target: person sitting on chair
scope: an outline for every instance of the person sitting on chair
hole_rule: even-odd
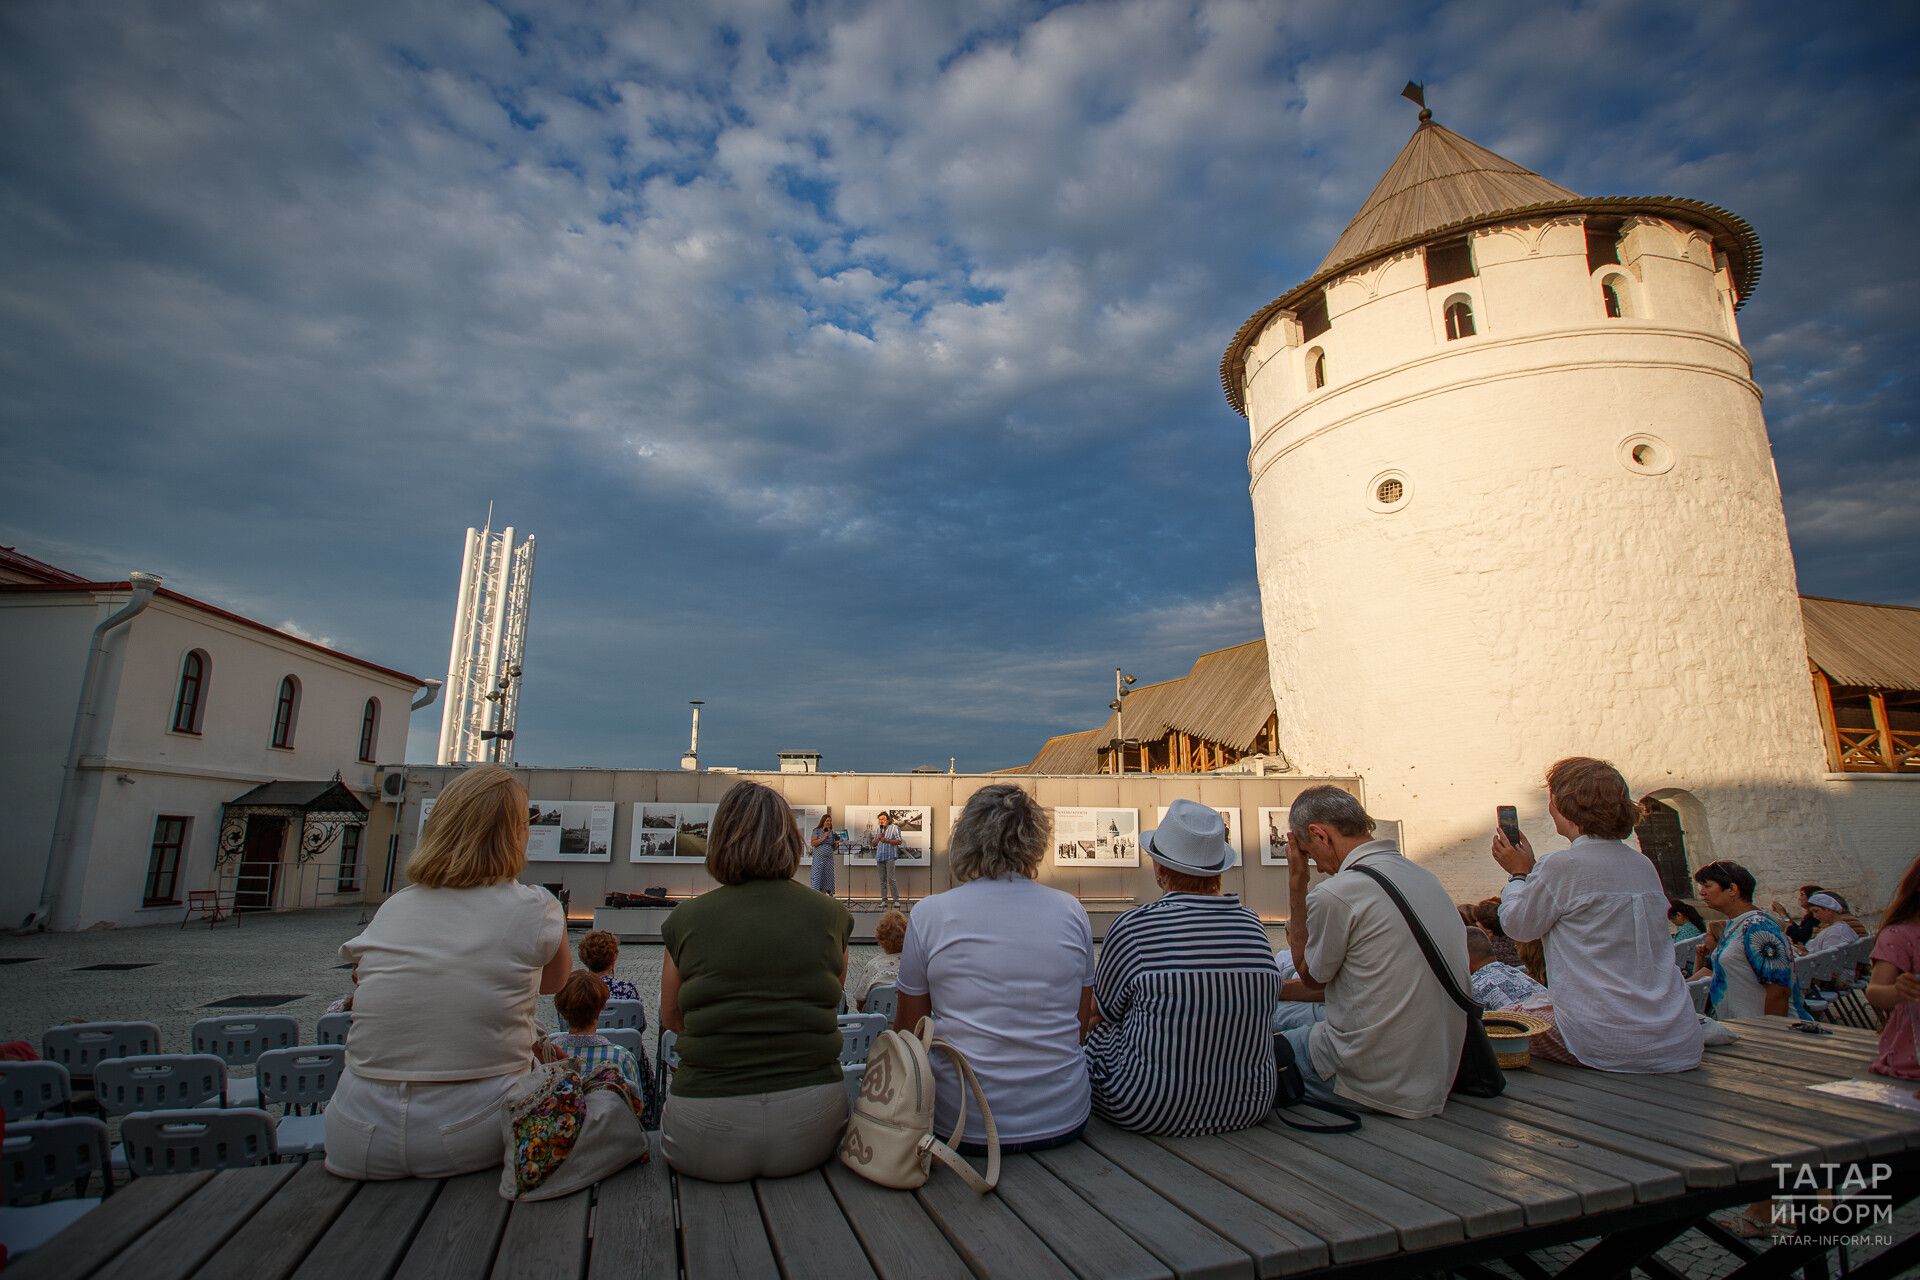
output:
[[[1471,995],[1485,1010],[1542,1008],[1551,1005],[1547,988],[1533,980],[1521,966],[1496,960],[1491,937],[1477,925],[1466,929],[1466,937]]]
[[[908,924],[907,915],[897,910],[886,911],[875,925],[875,941],[882,953],[866,963],[857,990],[850,992],[850,1003],[856,1010],[865,1011],[868,999],[876,986],[897,984],[900,966],[900,959]]]
[[[607,989],[609,999],[637,1001],[641,999],[637,987],[631,981],[614,976],[614,970],[618,960],[620,945],[618,937],[610,931],[595,929],[583,935],[578,945],[578,953],[581,966],[602,980]],[[639,1028],[644,1030],[645,1025],[643,1017]]]
[[[1159,829],[1143,833],[1140,847],[1150,855],[1163,897],[1122,914],[1107,932],[1096,970],[1094,993],[1099,1019],[1085,1044],[1094,1113],[1135,1132],[1180,1136],[1226,1132],[1251,1126],[1272,1110],[1276,1083],[1270,1019],[1282,986],[1263,924],[1232,894],[1222,893],[1222,876],[1236,861],[1217,811],[1181,798],[1172,802]]]
[[[1700,899],[1710,908],[1725,915],[1719,938],[1703,938],[1697,951],[1696,970],[1710,962],[1713,976],[1709,993],[1709,1010],[1716,1019],[1775,1016],[1811,1021],[1792,971],[1792,945],[1778,921],[1754,905],[1755,877],[1738,863],[1719,859],[1693,873]]]
[[[575,971],[553,999],[554,1007],[568,1030],[548,1037],[549,1042],[589,1070],[604,1064],[616,1065],[628,1082],[642,1091],[642,1096],[651,1104],[652,1081],[643,1074],[634,1053],[598,1034],[598,1019],[608,999],[606,985],[597,975],[583,969]]]
[[[1865,935],[1867,931],[1852,915],[1844,899],[1838,894],[1827,889],[1808,896],[1809,913],[1813,916],[1819,927],[1805,945],[1806,954],[1814,954],[1843,947]]]

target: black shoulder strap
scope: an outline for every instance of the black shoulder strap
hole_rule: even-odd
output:
[[[1385,874],[1372,867],[1356,864],[1347,869],[1364,874],[1381,886],[1403,915],[1433,972],[1454,1003],[1474,1017],[1481,1013],[1481,1007],[1459,988],[1452,972],[1438,952],[1437,947],[1405,898]]]

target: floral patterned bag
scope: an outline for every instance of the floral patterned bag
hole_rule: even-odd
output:
[[[641,1120],[644,1104],[614,1065],[606,1064],[584,1073],[577,1062],[571,1060],[537,1067],[516,1083],[502,1100],[501,1122],[506,1156],[499,1193],[508,1200],[541,1200],[555,1198],[587,1187],[637,1160],[644,1162],[649,1157]]]

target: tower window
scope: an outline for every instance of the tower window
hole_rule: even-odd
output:
[[[1369,482],[1364,494],[1367,505],[1377,514],[1393,514],[1404,510],[1411,500],[1413,484],[1405,472],[1396,469],[1378,473]]]
[[[1325,388],[1327,379],[1325,351],[1316,348],[1307,354],[1308,385],[1310,390],[1319,390]]]
[[[1444,317],[1447,340],[1453,340],[1473,336],[1476,332],[1473,311],[1470,303],[1465,297],[1449,300],[1444,309]]]
[[[1605,314],[1610,318],[1624,318],[1626,311],[1616,277],[1607,277],[1601,284],[1602,297]]]
[[[1391,478],[1381,482],[1376,489],[1376,499],[1382,506],[1390,506],[1399,502],[1404,494],[1404,484],[1398,479]]]
[[[1589,218],[1585,226],[1586,254],[1589,273],[1605,265],[1618,265],[1620,261],[1619,252],[1620,222],[1616,219],[1597,220]]]
[[[1325,294],[1321,292],[1299,310],[1298,316],[1302,329],[1303,341],[1310,341],[1330,330],[1330,321]]]
[[[1429,247],[1424,255],[1429,289],[1474,277],[1476,273],[1469,241],[1462,238]]]

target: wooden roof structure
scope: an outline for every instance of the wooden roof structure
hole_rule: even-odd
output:
[[[1920,692],[1920,608],[1802,596],[1801,601],[1810,659],[1834,685]]]
[[[1277,315],[1302,307],[1333,279],[1367,263],[1431,241],[1458,236],[1476,228],[1548,215],[1587,214],[1615,217],[1645,214],[1699,226],[1728,257],[1739,308],[1757,287],[1763,257],[1761,244],[1751,225],[1732,212],[1704,202],[1672,196],[1590,198],[1578,195],[1432,121],[1425,109],[1414,132],[1311,277],[1262,307],[1239,328],[1221,360],[1220,375],[1226,399],[1244,417],[1243,363],[1246,351]]]

